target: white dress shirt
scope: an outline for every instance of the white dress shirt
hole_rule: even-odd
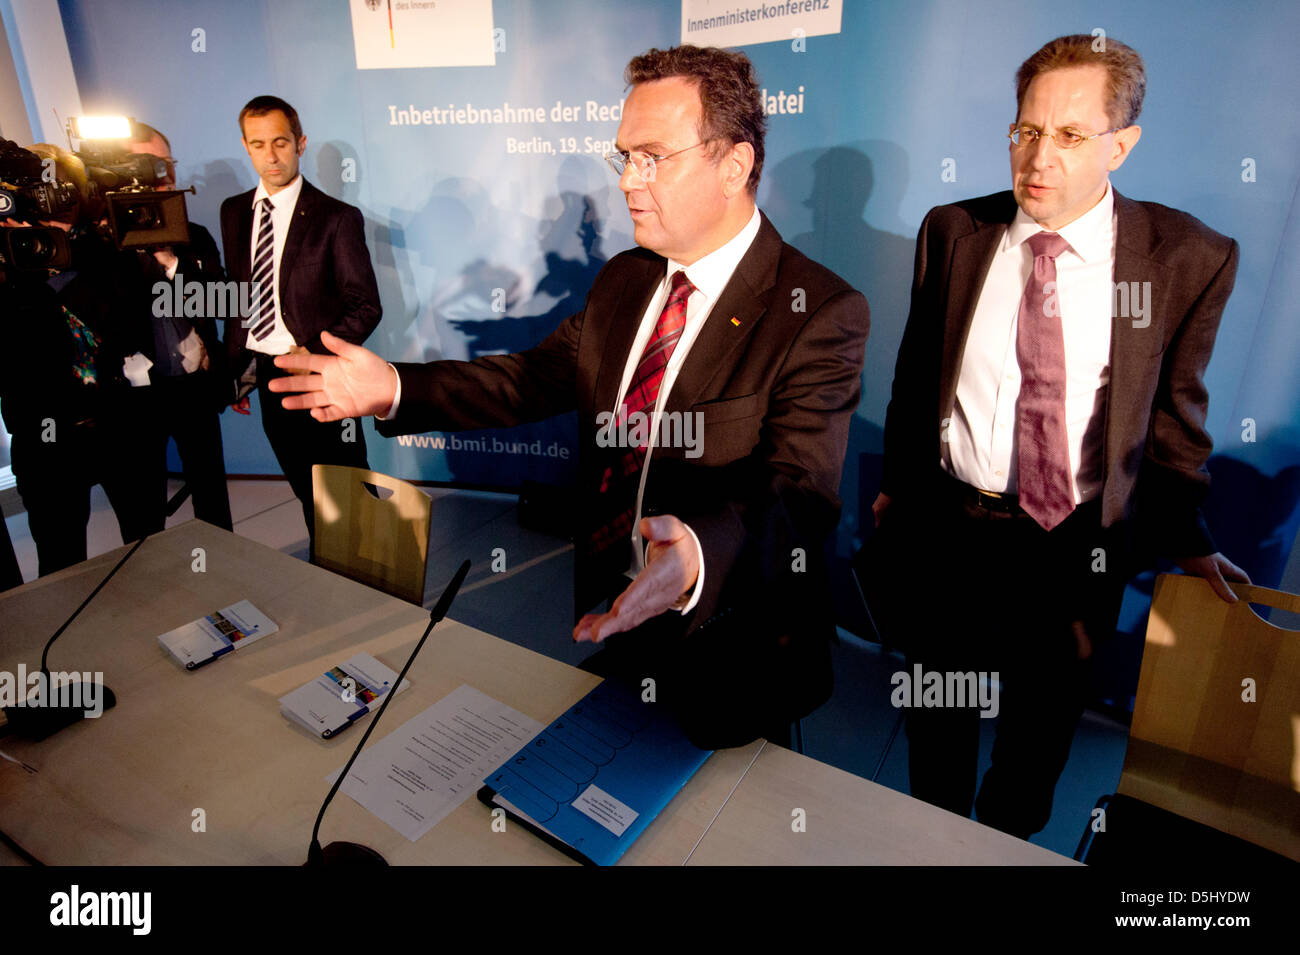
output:
[[[1019,306],[1033,268],[1033,255],[1026,240],[1044,229],[1020,209],[997,250],[977,302],[960,367],[954,408],[941,447],[942,463],[952,475],[971,486],[994,492],[1016,493],[1018,472],[1015,450],[1016,405],[1021,383],[1016,347]],[[1103,477],[1103,434],[1109,377],[1116,225],[1112,190],[1108,184],[1104,196],[1091,210],[1058,231],[1070,246],[1056,258],[1057,291],[1066,362],[1066,426],[1075,504],[1091,499],[1101,492]]]
[[[677,376],[693,344],[743,256],[749,249],[760,228],[761,218],[756,206],[753,213],[739,233],[721,247],[687,267],[671,259],[667,260],[665,274],[645,313],[629,353],[617,398],[611,411],[616,414],[623,401],[643,352],[651,337],[671,289],[671,277],[679,270],[684,270],[695,289],[688,298],[685,326],[665,370],[650,423],[651,440],[641,472],[631,538],[632,562],[626,574],[633,578],[644,568],[646,547],[639,532],[639,524],[646,481],[659,428],[659,416]],[[684,613],[694,608],[703,589],[705,570],[702,548],[694,532],[687,527],[695,544],[699,562],[699,575],[689,600],[679,609]]]
[[[280,265],[283,251],[298,199],[302,191],[303,179],[300,173],[290,184],[273,195],[268,194],[264,183],[260,179],[253,198],[253,213],[250,248],[250,263],[255,263],[261,224],[261,200],[270,197],[272,204],[271,220],[273,233],[272,287],[275,313],[274,326],[268,335],[260,340],[253,337],[251,324],[245,346],[251,350],[271,355],[287,354],[297,343],[283,321],[279,290]]]

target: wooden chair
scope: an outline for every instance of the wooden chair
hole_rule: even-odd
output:
[[[1244,859],[1300,860],[1300,632],[1282,629],[1260,618],[1251,603],[1300,613],[1300,596],[1251,585],[1229,584],[1241,600],[1232,605],[1221,600],[1204,579],[1182,575],[1160,575],[1155,586],[1130,737],[1118,790],[1105,814],[1106,834],[1094,836],[1088,850],[1082,842],[1078,856],[1088,861],[1118,861],[1186,845],[1185,861]],[[1125,843],[1145,843],[1145,851],[1132,847],[1116,852],[1116,833]]]
[[[419,605],[423,602],[432,502],[427,494],[407,482],[372,471],[346,466],[317,464],[312,469],[315,521],[315,544],[312,560],[318,565]],[[386,489],[392,493],[384,496],[379,492]]]

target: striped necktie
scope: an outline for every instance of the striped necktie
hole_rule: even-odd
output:
[[[616,433],[622,433],[630,416],[639,413],[649,417],[654,410],[668,363],[684,330],[689,296],[695,289],[682,269],[672,275],[670,294],[637,366],[615,420]],[[648,428],[632,430],[648,442],[625,449],[616,461],[604,470],[599,490],[601,512],[608,517],[591,538],[591,553],[599,553],[616,541],[628,539],[635,516],[637,491],[650,437]]]
[[[273,329],[275,320],[274,285],[274,240],[271,214],[273,206],[269,197],[262,199],[257,248],[252,269],[252,280],[257,293],[253,298],[254,304],[251,335],[259,341],[267,337]]]

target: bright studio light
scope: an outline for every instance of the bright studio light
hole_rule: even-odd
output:
[[[82,116],[71,118],[74,137],[82,140],[127,139],[131,137],[131,120],[124,116]]]

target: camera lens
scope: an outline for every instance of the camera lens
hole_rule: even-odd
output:
[[[131,229],[154,229],[159,227],[160,223],[157,206],[152,205],[130,206],[123,210],[125,219]]]

